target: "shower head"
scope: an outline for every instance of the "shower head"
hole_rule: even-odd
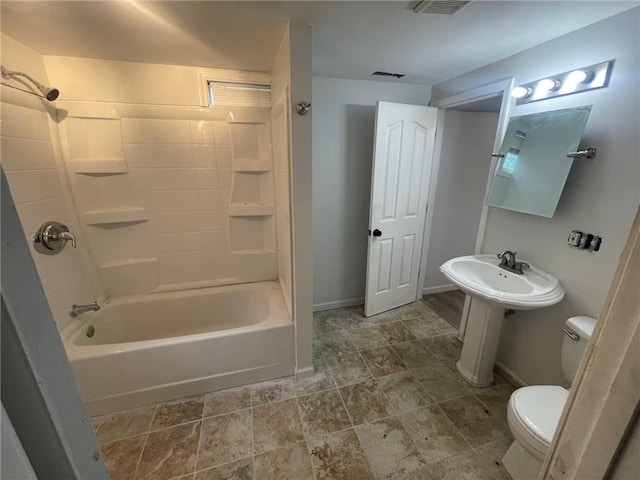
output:
[[[60,93],[58,89],[53,87],[48,87],[41,85],[37,86],[43,94],[44,97],[49,101],[54,101],[59,97],[59,93]]]
[[[11,71],[7,70],[4,66],[0,66],[0,71],[3,78],[9,78],[17,76],[21,76],[27,79],[42,93],[43,97],[50,101],[54,101],[58,98],[60,93],[58,89],[53,87],[46,86],[40,83],[33,78],[29,75],[23,72],[15,71]]]

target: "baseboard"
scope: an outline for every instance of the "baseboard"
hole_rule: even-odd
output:
[[[509,369],[503,365],[498,362],[494,363],[494,372],[502,377],[509,383],[513,386],[517,388],[524,387],[529,385],[525,382]]]
[[[458,287],[452,284],[444,284],[446,285],[442,285],[431,287],[427,287],[423,288],[422,294],[425,295],[434,294],[449,291],[457,290],[459,288]]]
[[[364,297],[356,298],[316,304],[313,305],[313,311],[316,312],[334,309],[355,306],[364,304]]]
[[[306,367],[301,369],[296,369],[296,374],[295,372],[296,379],[300,379],[307,378],[313,375],[314,373],[314,368],[315,367],[311,366],[310,367]]]

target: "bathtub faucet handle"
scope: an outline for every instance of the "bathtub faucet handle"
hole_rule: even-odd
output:
[[[58,238],[68,241],[70,240],[73,248],[77,248],[77,244],[75,235],[72,233],[68,231],[64,231],[58,234]]]

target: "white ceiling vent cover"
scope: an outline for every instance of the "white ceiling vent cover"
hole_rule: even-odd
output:
[[[413,9],[414,13],[421,13],[442,14],[451,15],[457,12],[469,3],[472,0],[422,0]]]

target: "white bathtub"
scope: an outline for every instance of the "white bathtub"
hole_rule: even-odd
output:
[[[249,284],[208,288],[195,290],[113,298],[65,341],[65,347],[82,397],[91,415],[107,413],[138,406],[293,374],[294,370],[294,331],[278,282],[261,282]],[[90,326],[96,331],[91,338],[86,334]]]

